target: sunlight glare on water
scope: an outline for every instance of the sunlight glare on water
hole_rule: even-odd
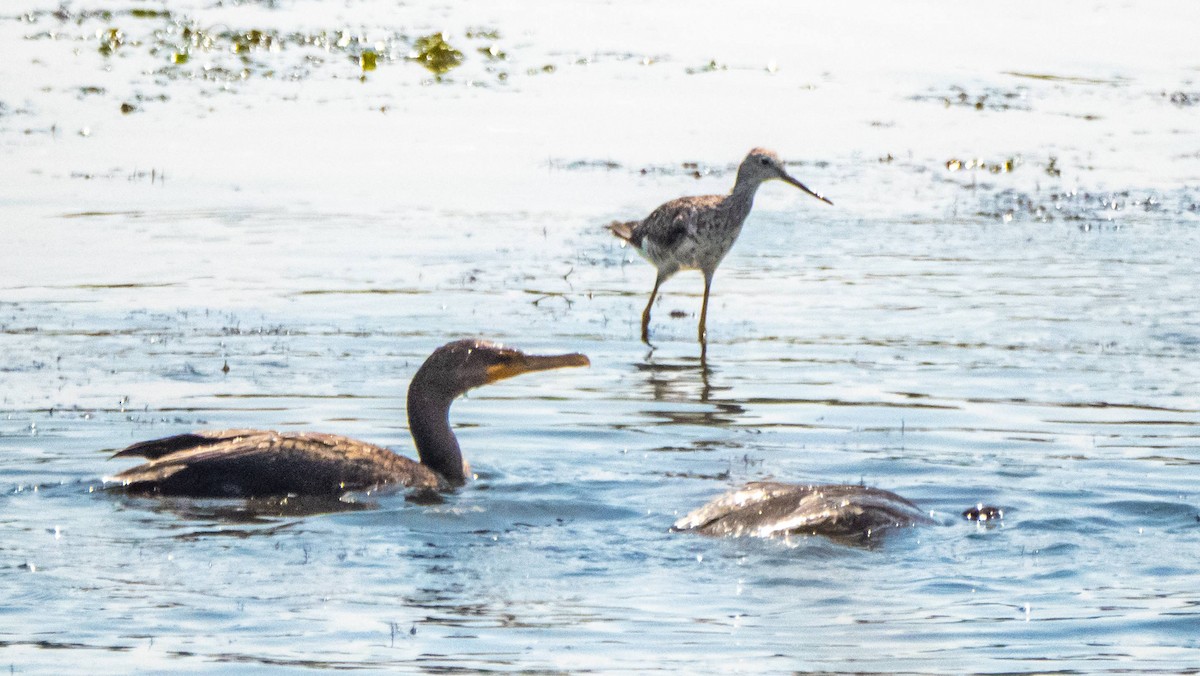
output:
[[[1200,241],[1195,8],[1165,2],[1120,9],[1087,2],[970,5],[867,3],[858,7],[749,3],[744,23],[695,3],[537,5],[455,2],[424,9],[381,2],[198,3],[106,8],[29,0],[0,14],[0,37],[12,52],[0,67],[0,180],[0,596],[0,653],[13,673],[323,669],[582,672],[1155,673],[1199,670],[1200,313],[1193,284]],[[351,496],[349,504],[293,500],[263,509],[245,501],[137,498],[103,490],[102,479],[131,465],[107,456],[132,442],[199,429],[244,427],[341,433],[413,455],[403,400],[409,379],[435,346],[477,334],[537,353],[585,352],[592,367],[535,374],[472,391],[450,414],[476,478],[435,505],[406,501],[403,492]],[[797,178],[835,202],[831,208],[779,182],[768,183],[713,285],[705,363],[695,341],[702,277],[688,270],[664,283],[651,327],[654,350],[639,342],[639,321],[655,272],[604,229],[679,195],[728,192],[741,157],[755,145],[777,149]],[[939,523],[858,546],[802,535],[779,539],[711,539],[667,530],[674,520],[730,487],[757,480],[877,485],[910,498]],[[419,38],[440,33],[463,61],[439,77],[420,65]],[[959,514],[979,502],[1004,508],[1002,523],[967,523]]]

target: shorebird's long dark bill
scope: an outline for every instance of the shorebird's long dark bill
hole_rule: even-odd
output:
[[[489,383],[527,373],[560,368],[590,366],[590,360],[585,355],[577,353],[558,355],[528,355],[520,353],[503,362],[487,366],[487,379]]]
[[[833,205],[831,201],[825,197],[811,190],[799,181],[787,174],[783,174],[780,178],[810,195],[828,204]]]

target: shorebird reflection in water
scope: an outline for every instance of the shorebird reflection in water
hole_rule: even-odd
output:
[[[858,485],[804,485],[775,482],[753,482],[717,498],[676,521],[671,531],[691,531],[714,536],[747,536],[768,537],[791,535],[819,535],[844,539],[866,539],[890,529],[933,524],[933,520],[915,505],[897,494],[885,490]]]
[[[642,221],[614,222],[608,227],[614,235],[632,246],[657,268],[657,276],[648,302],[642,315],[641,340],[649,345],[649,325],[651,310],[661,284],[680,270],[699,269],[704,275],[704,292],[698,328],[698,336],[703,356],[706,352],[706,316],[712,278],[719,264],[734,244],[751,209],[757,189],[765,180],[782,180],[818,199],[832,205],[831,201],[808,188],[788,173],[779,157],[770,150],[755,147],[739,165],[735,184],[730,194],[682,197],[663,204]]]
[[[105,479],[117,482],[128,492],[202,497],[329,496],[393,485],[444,491],[464,484],[470,473],[449,422],[449,408],[456,397],[473,388],[524,373],[590,364],[583,354],[536,356],[481,340],[460,340],[444,345],[433,352],[416,373],[409,386],[407,407],[410,429],[420,462],[398,455],[387,449],[343,436],[322,433],[245,430],[203,431],[139,443],[116,453],[113,457],[142,456],[150,461]]]

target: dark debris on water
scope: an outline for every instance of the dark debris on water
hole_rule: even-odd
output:
[[[1031,109],[1026,88],[1020,87],[1010,90],[989,89],[982,92],[971,92],[958,85],[950,87],[947,92],[934,92],[914,96],[912,100],[938,102],[947,108],[965,108],[981,111],[1003,111],[1018,110],[1027,111]]]
[[[981,522],[992,522],[1002,520],[1004,513],[1002,508],[1001,508],[980,503],[962,512],[962,516],[967,520]]]
[[[1171,103],[1181,108],[1188,107],[1200,104],[1200,91],[1194,92],[1186,92],[1182,91],[1166,92],[1164,91],[1161,95]]]
[[[987,194],[978,215],[1004,221],[1020,220],[1042,222],[1062,222],[1101,223],[1117,221],[1132,213],[1143,219],[1148,215],[1160,215],[1169,219],[1184,214],[1200,214],[1200,197],[1187,191],[1163,194],[1153,191],[1122,190],[1110,191],[1086,191],[1056,190],[1032,193],[1010,189]]]

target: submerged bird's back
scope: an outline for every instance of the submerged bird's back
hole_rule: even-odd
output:
[[[890,491],[860,485],[798,485],[775,482],[754,482],[719,497],[675,522],[673,531],[693,531],[712,536],[749,536],[768,537],[790,534],[808,534],[838,537],[869,537],[884,530],[934,523],[931,519],[914,504]]]

